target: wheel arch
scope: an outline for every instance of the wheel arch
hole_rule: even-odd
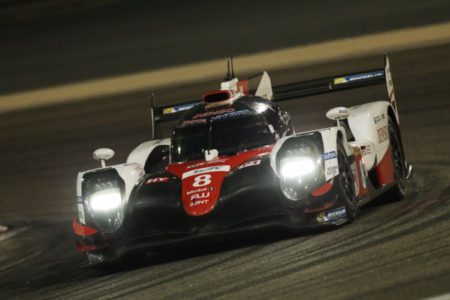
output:
[[[136,163],[140,165],[143,169],[146,165],[146,163],[148,158],[154,149],[158,147],[163,145],[166,146],[170,146],[170,139],[166,138],[167,139],[153,140],[147,141],[142,143],[135,148],[131,151],[127,158],[127,163]]]

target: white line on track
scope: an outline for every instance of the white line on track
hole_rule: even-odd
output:
[[[25,231],[27,228],[24,227],[24,228],[10,230],[6,227],[4,226],[2,226],[0,227],[7,228],[3,231],[2,232],[0,228],[0,242],[7,239],[12,237],[21,232]],[[1,268],[0,266],[0,271],[1,271],[3,266]]]
[[[435,296],[428,298],[425,299],[428,300],[450,300],[450,293],[445,293],[447,294],[443,294],[441,295]]]
[[[235,62],[241,72],[258,72],[264,70],[272,70],[332,60],[341,59],[357,55],[364,55],[383,52],[387,50],[397,50],[427,45],[442,44],[450,42],[450,22],[432,25],[391,31],[355,37],[341,39],[303,46],[294,47],[272,51],[236,57]],[[225,58],[198,63],[153,70],[120,76],[98,79],[23,92],[19,92],[0,96],[0,113],[5,112],[41,106],[89,99],[152,89],[156,87],[160,88],[195,82],[222,75]]]

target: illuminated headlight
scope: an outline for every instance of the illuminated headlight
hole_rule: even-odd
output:
[[[103,190],[96,192],[89,197],[89,204],[93,211],[100,212],[107,212],[119,208],[121,204],[122,200],[120,189],[116,188],[116,189]]]
[[[105,170],[85,174],[83,178],[82,191],[85,201],[87,221],[92,223],[97,228],[106,233],[111,233],[116,231],[123,223],[125,204],[124,199],[125,183],[114,168]]]
[[[299,178],[312,173],[316,169],[316,165],[312,159],[310,158],[296,157],[291,158],[285,158],[280,161],[280,175],[283,177],[288,179]]]
[[[279,150],[277,154],[277,170],[281,189],[286,198],[295,201],[300,201],[306,199],[310,191],[322,183],[323,171],[323,161],[321,156],[319,147],[314,139],[316,136],[310,135],[311,136],[288,139]],[[321,141],[321,137],[319,135],[316,140]]]

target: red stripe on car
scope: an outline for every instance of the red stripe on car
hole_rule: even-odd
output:
[[[333,184],[333,180],[330,180],[330,181],[326,183],[320,187],[315,190],[311,192],[311,195],[316,197],[319,196],[323,195],[329,191],[332,188]]]
[[[389,145],[385,154],[383,158],[375,169],[380,185],[386,185],[394,182],[394,173],[393,175],[394,168],[392,158],[391,150],[391,146]]]
[[[182,200],[184,209],[189,216],[201,216],[211,212],[214,208],[219,198],[223,181],[228,174],[240,165],[257,156],[272,152],[272,146],[266,146],[260,148],[242,152],[233,156],[221,156],[211,161],[200,160],[196,161],[172,164],[166,167],[167,171],[178,177],[182,180]]]
[[[74,218],[72,225],[74,233],[79,236],[90,236],[95,235],[98,231],[97,229],[87,226],[82,225],[75,219]]]

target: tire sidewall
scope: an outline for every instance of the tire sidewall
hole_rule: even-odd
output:
[[[340,202],[344,204],[346,208],[348,221],[352,221],[356,217],[359,209],[357,202],[357,198],[354,186],[354,176],[351,170],[351,165],[347,156],[343,145],[341,140],[337,140],[337,155],[339,167],[339,175],[336,177],[338,185],[339,197]],[[345,164],[347,167],[347,180],[349,180],[351,184],[350,185],[346,184],[345,176],[342,172],[341,168],[341,164]],[[347,191],[348,187],[350,190],[350,194],[352,194],[352,199],[349,198]],[[345,160],[341,162],[340,160]]]

